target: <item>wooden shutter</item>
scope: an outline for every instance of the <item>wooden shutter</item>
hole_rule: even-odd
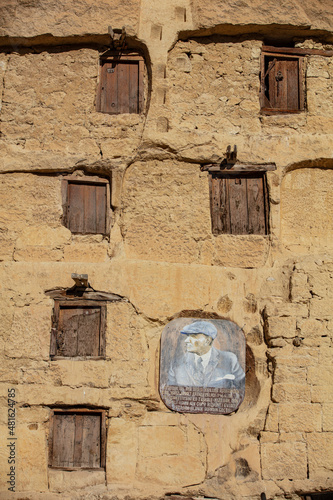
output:
[[[286,112],[296,112],[304,109],[305,105],[304,94],[304,77],[303,73],[304,57],[297,54],[297,49],[284,48],[280,48],[282,53],[277,53],[278,48],[266,47],[266,52],[263,51],[261,57],[261,90],[260,95],[261,111],[266,114],[272,114]],[[285,55],[282,51],[286,51]]]
[[[101,355],[100,343],[101,323],[101,307],[62,307],[59,312],[59,322],[57,338],[57,355],[69,357],[82,356],[97,356]]]
[[[259,173],[250,175],[244,174],[235,175],[231,174],[220,175],[212,174],[211,179],[211,202],[212,228],[213,234],[268,234],[268,217],[267,188],[264,174]]]
[[[67,223],[69,228],[73,233],[88,234],[105,234],[106,230],[107,210],[106,212],[107,202],[107,189],[106,184],[93,184],[77,183],[68,181],[67,204]]]
[[[140,73],[140,62],[133,60],[102,60],[101,74],[99,111],[112,114],[129,113],[140,113],[141,96]]]
[[[298,58],[290,59],[284,59],[277,58],[268,75],[269,87],[269,100],[271,107],[283,110],[299,110],[299,63]]]
[[[50,463],[52,467],[67,468],[99,468],[103,466],[102,459],[102,413],[82,412],[77,413],[71,412],[63,412],[59,413],[55,412],[53,419],[52,445],[50,453]]]

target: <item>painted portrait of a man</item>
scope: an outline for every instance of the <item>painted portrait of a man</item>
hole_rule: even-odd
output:
[[[197,320],[181,328],[180,335],[184,337],[185,353],[180,356],[176,356],[172,359],[168,374],[167,384],[173,386],[205,387],[224,388],[239,388],[244,385],[245,375],[244,371],[241,366],[235,353],[225,350],[220,350],[214,347],[214,341],[218,334],[217,329],[214,324],[206,320]]]

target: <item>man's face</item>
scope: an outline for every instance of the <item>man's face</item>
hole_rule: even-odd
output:
[[[197,333],[199,334],[190,334],[186,336],[185,343],[186,348],[187,352],[195,353],[196,354],[200,356],[206,353],[210,350],[212,341],[210,337],[201,333]]]

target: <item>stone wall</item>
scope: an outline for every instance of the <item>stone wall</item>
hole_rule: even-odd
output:
[[[333,490],[332,309],[332,187],[332,105],[333,58],[309,52],[305,57],[306,111],[298,113],[267,116],[260,114],[259,94],[261,46],[276,39],[280,45],[293,43],[300,48],[333,50],[329,8],[306,2],[302,7],[277,2],[251,2],[235,9],[234,3],[171,0],[166,5],[150,0],[120,3],[6,2],[0,32],[1,141],[0,146],[0,261],[2,320],[0,327],[0,381],[1,395],[0,498],[58,499],[181,499],[258,500],[263,492],[269,500],[300,499],[304,493]],[[238,411],[230,415],[181,414],[165,408],[158,391],[160,337],[169,320],[179,317],[226,318],[238,324],[245,333],[247,345],[246,396]],[[201,166],[221,161],[228,145],[236,144],[241,163],[274,163],[277,169],[267,173],[270,208],[268,235],[212,235],[208,173]],[[54,301],[48,291],[73,287],[71,273],[88,273],[90,285],[96,290],[120,295],[121,301],[107,303],[106,357],[98,360],[50,360],[50,339]],[[50,469],[48,459],[50,420],[54,408],[99,408],[107,411],[106,469],[95,471]],[[109,48],[108,26],[126,29],[130,47],[146,57],[144,107],[143,114],[110,115],[96,112],[95,102],[99,78],[99,57]],[[74,235],[64,224],[62,187],[65,176],[74,172],[79,176],[100,176],[110,181],[110,235]],[[8,491],[8,392],[15,387],[16,409],[16,492]]]

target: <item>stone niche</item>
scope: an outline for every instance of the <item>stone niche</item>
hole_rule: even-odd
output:
[[[328,228],[332,228],[333,218],[333,180],[332,169],[318,168],[302,168],[288,172],[285,176],[282,182],[281,193],[281,232],[284,245],[299,252],[306,252],[311,248],[327,248],[331,249],[333,246],[333,240],[332,233]]]

